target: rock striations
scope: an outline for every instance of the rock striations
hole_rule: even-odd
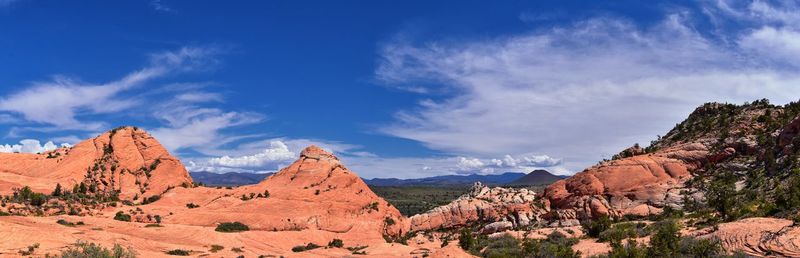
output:
[[[449,203],[422,214],[415,215],[410,218],[412,231],[423,231],[459,227],[467,226],[478,223],[489,223],[483,231],[499,231],[511,228],[526,226],[537,221],[543,210],[535,205],[536,196],[533,191],[526,189],[503,188],[499,187],[492,188],[485,186],[480,183],[475,183],[470,192]]]

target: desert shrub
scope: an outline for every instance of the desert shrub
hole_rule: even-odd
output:
[[[62,186],[58,182],[57,184],[53,192],[52,191],[52,196],[56,196],[57,197],[62,195],[63,193]]]
[[[476,240],[472,235],[472,231],[468,228],[464,228],[460,231],[459,238],[459,246],[464,250],[470,250],[477,245]]]
[[[328,247],[332,247],[341,248],[344,246],[343,241],[340,239],[333,239],[332,241],[328,243]]]
[[[190,255],[190,251],[179,249],[175,249],[173,250],[168,251],[165,253],[169,255],[180,256],[188,256]]]
[[[322,247],[313,243],[308,243],[306,246],[302,245],[293,247],[292,250],[294,252],[302,252],[315,249]]]
[[[384,220],[384,221],[387,226],[391,226],[396,224],[396,222],[390,217],[386,217]]]
[[[599,257],[620,258],[638,258],[661,257],[746,257],[742,255],[725,256],[719,241],[715,239],[696,239],[688,237],[677,237],[671,234],[673,228],[668,224],[663,224],[661,229],[665,234],[660,236],[661,240],[655,241],[661,241],[650,246],[640,245],[634,240],[629,240],[627,244],[612,243],[612,249],[607,255]],[[663,238],[667,235],[668,240],[669,244],[664,244]],[[660,235],[657,231],[656,235]]]
[[[634,240],[630,239],[625,245],[618,243],[612,242],[612,250],[605,256],[601,256],[599,257],[618,258],[646,258],[647,256],[648,250],[647,246],[640,245]]]
[[[246,225],[239,222],[223,222],[225,223],[221,223],[216,227],[215,231],[220,232],[238,232],[249,231],[249,227]]]
[[[119,221],[123,221],[130,222],[131,220],[131,216],[127,214],[126,214],[122,211],[118,211],[115,215],[114,219]]]
[[[231,251],[238,253],[240,253],[245,252],[241,249],[243,248],[236,247],[232,247],[234,248],[231,248]]]
[[[568,238],[562,234],[554,230],[545,240],[538,240],[526,239],[523,245],[523,251],[526,257],[542,257],[565,258],[576,258],[580,257],[580,252],[577,252],[572,249],[573,245],[577,244],[578,240],[573,238]]]
[[[198,205],[193,203],[189,203],[185,205],[187,206],[186,207],[190,209],[201,207]]]
[[[648,256],[653,257],[675,257],[678,253],[680,238],[680,234],[679,232],[680,228],[676,221],[672,220],[666,220],[664,221],[658,222],[653,225],[655,231],[650,240],[650,247],[648,251]]]
[[[155,202],[159,200],[160,200],[161,196],[159,195],[154,195],[143,199],[141,204],[144,205]]]
[[[602,216],[594,220],[584,222],[582,225],[588,236],[598,238],[601,232],[608,230],[611,227],[612,223],[611,219],[607,216]]]
[[[598,240],[601,242],[614,242],[621,243],[622,240],[629,238],[641,237],[646,235],[649,233],[649,229],[645,223],[623,222],[625,223],[618,223],[613,225],[608,229],[602,232],[598,236]]]
[[[520,245],[520,241],[510,235],[507,234],[497,238],[489,239],[487,245],[481,254],[482,257],[493,258],[504,258],[523,257],[523,250]]]
[[[136,252],[131,248],[126,249],[116,243],[112,249],[107,249],[97,244],[78,241],[73,248],[71,247],[64,251],[60,255],[61,258],[132,258],[136,257]]]
[[[27,256],[32,255],[35,251],[35,250],[39,248],[39,243],[35,243],[35,244],[29,246],[25,249],[19,251],[19,253],[23,256]]]
[[[215,253],[219,251],[224,250],[224,246],[218,245],[211,245],[211,249],[209,251],[213,253]]]
[[[77,224],[64,220],[65,219],[60,219],[55,223],[62,225],[72,227],[73,227]]]

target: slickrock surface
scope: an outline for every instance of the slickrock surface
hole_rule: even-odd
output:
[[[472,257],[452,243],[443,249],[439,240],[412,242],[408,244],[388,243],[386,239],[398,239],[410,230],[409,220],[403,217],[398,210],[372,192],[358,176],[346,168],[334,155],[314,146],[304,149],[297,161],[257,184],[229,189],[191,186],[191,180],[182,165],[145,132],[131,128],[122,128],[79,144],[72,148],[58,150],[55,158],[47,158],[48,154],[8,154],[0,157],[10,162],[2,163],[0,191],[8,194],[15,187],[28,185],[38,192],[50,193],[57,182],[70,189],[69,185],[81,182],[98,184],[99,190],[121,190],[123,197],[160,195],[160,199],[147,204],[124,205],[121,201],[78,216],[0,216],[0,257],[16,256],[34,242],[41,244],[33,255],[56,254],[79,240],[97,243],[110,248],[115,243],[135,249],[141,257],[169,257],[165,252],[176,249],[190,250],[192,256],[256,257],[260,255],[279,257],[354,257],[353,251],[346,249],[357,247],[366,254],[357,257],[409,257],[427,255],[431,257]],[[249,231],[234,233],[218,233],[215,229],[221,222],[239,222],[249,226]],[[343,240],[345,248],[322,248],[296,253],[291,248],[312,243],[326,247],[334,238]],[[113,219],[117,211],[131,216],[131,223]],[[55,223],[60,219],[84,225],[66,226]],[[224,249],[215,253],[210,251],[212,245],[222,245]],[[148,223],[159,223],[161,227],[147,227]],[[157,160],[161,161],[151,169],[140,170],[150,167]],[[231,251],[234,247],[242,249],[242,253]]]
[[[468,193],[446,205],[435,208],[425,213],[410,217],[412,231],[421,231],[464,226],[477,222],[491,222],[484,229],[485,233],[497,232],[516,227],[529,225],[537,220],[542,210],[535,205],[536,196],[534,192],[527,189],[517,189],[496,187],[492,188],[476,183]]]
[[[709,152],[703,144],[684,144],[662,150],[656,153],[636,156],[603,162],[571,177],[557,182],[547,187],[542,196],[553,211],[548,218],[561,220],[562,224],[575,225],[579,219],[594,218],[601,216],[622,216],[627,214],[640,215],[659,214],[666,205],[678,206],[681,201],[680,192],[685,181],[691,177],[689,170],[696,168],[706,160]]]
[[[0,194],[10,194],[13,188],[29,186],[36,192],[49,193],[60,183],[65,190],[70,190],[75,185],[83,182],[88,186],[95,185],[99,191],[119,191],[121,199],[130,200],[137,196],[143,197],[161,194],[169,188],[192,183],[191,177],[178,159],[170,155],[164,147],[144,130],[131,127],[122,127],[105,133],[97,137],[82,142],[70,148],[62,148],[43,154],[9,153],[0,153]]]
[[[167,222],[181,224],[211,226],[221,222],[238,221],[249,225],[252,229],[276,231],[298,231],[310,229],[341,233],[343,238],[380,240],[384,242],[383,235],[397,237],[408,231],[408,223],[398,210],[372,192],[364,182],[354,173],[350,171],[333,155],[315,146],[311,146],[302,151],[298,160],[256,185],[240,187],[232,190],[204,188],[186,189],[178,188],[164,195],[160,201],[150,205],[155,212],[165,213],[172,212],[177,215],[163,217]],[[198,204],[199,208],[184,210],[187,203]],[[266,192],[270,193],[268,198],[258,198]],[[183,212],[173,212],[176,207]]]
[[[719,224],[719,229],[710,233],[698,235],[701,237],[710,237],[720,239],[724,249],[730,251],[741,251],[749,255],[759,256],[780,257],[800,257],[800,228],[793,226],[793,222],[789,220],[772,218],[748,218],[733,222]]]

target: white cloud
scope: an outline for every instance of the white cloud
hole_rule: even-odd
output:
[[[161,0],[152,0],[150,1],[150,5],[155,11],[169,12],[173,10],[169,7],[163,4]]]
[[[426,95],[417,108],[398,111],[395,122],[380,129],[383,133],[418,141],[433,149],[467,156],[488,157],[512,153],[544,152],[563,158],[565,167],[577,171],[636,142],[647,143],[658,134],[663,134],[700,104],[711,101],[743,102],[767,97],[777,103],[785,103],[800,97],[800,77],[796,66],[781,65],[789,61],[797,62],[797,44],[796,24],[792,23],[797,13],[771,13],[769,19],[782,21],[782,30],[761,30],[768,23],[767,18],[748,17],[749,28],[736,30],[722,39],[707,37],[692,26],[693,13],[675,13],[667,16],[657,25],[642,27],[616,18],[595,18],[569,25],[491,39],[453,43],[449,40],[419,44],[398,40],[386,44],[381,52],[382,61],[376,72],[377,78],[399,88],[422,85],[432,90],[422,92],[442,92],[443,88],[449,95]],[[774,50],[776,55],[790,55],[781,64],[763,52]],[[728,15],[727,19],[743,19]]]
[[[315,145],[320,147],[339,156],[370,157],[367,153],[353,150],[359,148],[358,146],[332,141],[328,141],[308,139],[273,138],[273,139],[262,140],[241,144],[231,149],[217,148],[206,148],[200,149],[207,154],[214,155],[220,155],[219,157],[203,158],[192,158],[187,169],[194,172],[202,171],[219,173],[230,172],[250,172],[255,171],[268,172],[275,171],[289,164],[299,158],[299,153],[305,148],[311,145]]]
[[[275,164],[284,164],[297,159],[297,154],[289,150],[286,144],[280,141],[271,141],[269,147],[263,150],[262,152],[251,155],[236,157],[225,156],[217,158],[213,158],[208,161],[210,165],[239,168],[257,168]]]
[[[202,69],[216,62],[212,57],[216,50],[185,47],[173,52],[163,52],[151,55],[151,64],[147,67],[129,74],[115,81],[101,84],[87,83],[71,78],[56,76],[52,81],[35,83],[25,89],[0,99],[0,110],[20,115],[27,121],[42,124],[51,125],[59,129],[90,130],[97,130],[107,127],[103,122],[95,121],[79,121],[76,117],[80,115],[93,114],[107,114],[121,111],[139,104],[141,100],[135,98],[118,96],[122,93],[153,79],[175,72]]]
[[[479,160],[480,159],[474,158],[458,157],[458,162],[456,166],[461,171],[475,171],[480,169],[484,167],[484,163]]]
[[[49,141],[42,145],[39,140],[31,139],[25,139],[21,140],[19,144],[9,145],[10,144],[0,145],[0,152],[7,153],[42,153],[48,151],[54,150],[59,147],[51,141]],[[70,147],[71,145],[65,143],[60,146]]]

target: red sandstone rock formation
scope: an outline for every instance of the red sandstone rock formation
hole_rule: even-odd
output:
[[[708,150],[701,144],[684,144],[659,151],[653,154],[641,155],[615,160],[603,162],[571,177],[557,182],[547,187],[542,195],[546,202],[553,211],[549,216],[571,225],[577,223],[577,219],[594,218],[601,216],[622,216],[628,214],[645,216],[660,213],[666,205],[678,205],[681,201],[680,192],[683,186],[683,182],[691,177],[689,170],[699,167],[708,157]]]
[[[134,127],[121,127],[80,143],[70,148],[60,148],[50,152],[39,154],[15,153],[0,153],[0,194],[9,194],[13,189],[29,185],[35,192],[50,193],[58,183],[66,190],[71,190],[73,186],[82,182],[89,188],[107,192],[118,191],[122,199],[130,200],[137,196],[142,198],[163,193],[169,188],[184,185],[191,185],[192,181],[187,171],[178,159],[174,157],[157,141],[145,131]]]
[[[476,183],[470,192],[446,205],[435,208],[425,213],[410,217],[412,231],[422,231],[465,226],[479,222],[490,222],[482,231],[490,233],[522,226],[527,226],[537,221],[543,211],[535,205],[535,193],[527,189],[517,189],[496,187],[492,188]]]

